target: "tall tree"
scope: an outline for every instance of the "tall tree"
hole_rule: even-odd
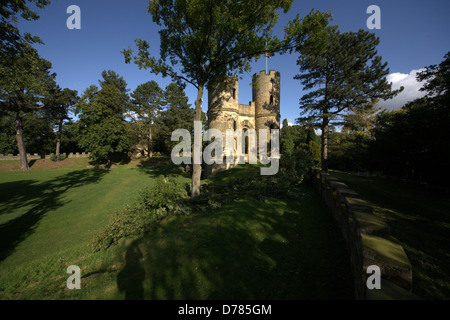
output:
[[[131,95],[132,99],[131,111],[135,112],[139,119],[147,126],[148,130],[148,154],[149,158],[152,158],[153,152],[153,147],[152,124],[158,114],[162,109],[165,104],[164,91],[159,87],[158,83],[152,80],[143,84],[139,85]]]
[[[280,41],[272,35],[272,30],[279,16],[276,10],[281,9],[286,13],[291,8],[292,0],[251,0],[247,1],[227,0],[204,1],[200,0],[189,1],[181,0],[156,0],[149,3],[148,10],[156,24],[162,27],[160,31],[160,59],[150,56],[148,42],[141,39],[137,39],[138,54],[133,57],[133,51],[129,49],[124,50],[125,62],[130,63],[133,58],[135,63],[141,68],[149,69],[154,73],[172,77],[175,81],[191,83],[197,90],[197,96],[195,102],[195,121],[201,121],[202,113],[202,98],[205,87],[211,88],[220,83],[224,83],[236,73],[241,73],[250,69],[250,60],[259,58],[262,54],[280,47]],[[201,158],[201,136],[194,140],[192,187],[191,194],[193,198],[200,194],[201,163],[198,163]]]
[[[21,34],[16,25],[19,15],[24,19],[28,21],[36,20],[39,18],[38,14],[29,7],[28,3],[33,3],[39,8],[43,8],[51,2],[48,0],[6,0],[1,2],[0,7],[0,51],[1,55],[0,64],[0,90],[1,92],[0,101],[2,109],[9,110],[15,114],[15,122],[16,138],[18,146],[22,170],[29,170],[26,154],[25,145],[23,139],[23,125],[22,120],[25,109],[31,110],[29,107],[36,107],[36,97],[43,94],[43,89],[47,84],[47,80],[43,79],[47,74],[51,66],[49,62],[42,59],[38,56],[36,50],[30,46],[34,43],[43,43],[38,37],[33,36],[29,33]]]
[[[332,121],[340,120],[341,116],[349,112],[373,108],[374,102],[380,99],[389,99],[396,95],[401,90],[391,91],[391,84],[386,81],[386,76],[389,72],[386,63],[382,63],[381,57],[377,55],[376,47],[379,43],[379,39],[374,34],[364,30],[342,33],[334,28],[329,30],[325,47],[319,48],[315,45],[305,45],[299,49],[300,56],[297,62],[301,73],[293,78],[300,80],[305,90],[311,90],[300,99],[301,117],[296,121],[300,122],[313,119],[321,120],[320,127],[322,131],[321,143],[322,147],[321,154],[322,170],[328,172],[328,144],[329,126]]]
[[[184,88],[173,82],[164,88],[166,89],[164,93],[166,102],[166,106],[165,110],[161,112],[160,116],[156,120],[159,130],[159,134],[162,141],[162,146],[165,152],[169,152],[174,146],[176,142],[171,142],[171,135],[174,130],[183,128],[191,132],[193,130],[194,110],[188,102],[188,98],[185,93]]]
[[[65,120],[70,120],[69,114],[74,105],[77,103],[78,99],[77,95],[78,95],[77,91],[68,89],[69,88],[62,89],[57,85],[51,92],[48,98],[49,111],[50,117],[54,122],[54,123],[57,128],[56,135],[57,135],[56,142],[56,146],[55,153],[57,161],[59,161],[60,151],[61,146],[62,128]]]
[[[15,124],[16,136],[21,164],[21,168],[24,172],[29,169],[23,135],[23,117],[26,112],[31,112],[34,110],[45,107],[43,103],[45,97],[51,89],[56,86],[54,79],[56,75],[49,72],[52,67],[50,62],[40,57],[35,49],[28,44],[24,44],[22,50],[17,51],[15,55],[9,55],[5,56],[0,67],[0,104],[2,109],[10,111],[15,114]]]
[[[113,85],[107,84],[101,89],[94,85],[86,89],[75,108],[75,114],[79,114],[78,129],[79,141],[79,145],[86,150],[91,152],[91,156],[94,161],[110,165],[115,161],[120,161],[127,157],[131,146],[130,140],[125,126],[124,113],[125,98],[118,88]]]

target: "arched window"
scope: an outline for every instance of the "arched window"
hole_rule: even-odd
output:
[[[245,138],[244,142],[245,144],[244,146],[245,154],[249,154],[249,144],[248,129],[246,128],[244,128],[242,134],[243,132],[243,134]]]
[[[274,99],[272,93],[270,96],[270,105],[273,105],[274,103]]]

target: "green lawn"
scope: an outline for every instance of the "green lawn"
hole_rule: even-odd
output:
[[[180,180],[190,181],[179,170],[170,166],[154,168],[148,163],[133,163],[108,170],[87,168],[79,161],[72,166],[47,170],[34,169],[28,172],[0,172],[0,299],[9,299],[251,299],[255,298],[286,299],[300,299],[353,298],[349,263],[340,234],[332,218],[311,188],[305,184],[298,190],[306,195],[302,201],[272,199],[262,202],[251,197],[230,203],[215,211],[167,219],[157,230],[140,238],[128,238],[107,250],[93,253],[88,245],[93,236],[107,223],[111,213],[132,202],[138,190],[153,183],[154,178],[162,174],[177,176]],[[79,265],[82,271],[81,290],[66,289],[66,270],[69,265]],[[232,171],[223,172],[214,178],[217,183],[229,182],[233,177],[258,172],[239,167]]]
[[[413,268],[413,292],[421,297],[431,299],[450,299],[450,199],[448,195],[431,193],[432,192],[399,182],[389,181],[380,177],[362,177],[342,172],[334,171],[331,173],[345,183],[374,205],[375,214],[385,219],[390,227],[392,235],[399,240],[405,250]]]

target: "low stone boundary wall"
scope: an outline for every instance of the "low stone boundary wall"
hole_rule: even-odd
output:
[[[50,159],[53,154],[47,155],[41,155],[39,154],[36,153],[32,154],[27,154],[27,160],[46,159]],[[81,158],[88,157],[92,154],[88,152],[89,153],[83,152],[85,153],[60,153],[63,154],[68,158]],[[6,155],[0,155],[0,160],[20,160],[19,155],[15,155],[10,154]]]
[[[364,200],[354,191],[348,188],[346,184],[326,173],[322,173],[319,169],[312,168],[312,183],[321,196],[325,204],[329,207],[343,234],[350,256],[355,288],[355,295],[357,299],[366,299],[367,295],[366,281],[368,274],[366,273],[368,266],[375,265],[380,268],[382,281],[387,281],[410,292],[412,288],[412,268],[408,258],[402,246],[391,237],[388,225],[380,218],[374,215],[372,205]]]

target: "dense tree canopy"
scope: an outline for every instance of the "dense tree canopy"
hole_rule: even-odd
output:
[[[110,164],[114,161],[118,161],[128,157],[131,146],[130,138],[127,132],[124,117],[126,111],[127,99],[120,90],[119,88],[112,84],[104,84],[101,89],[94,85],[90,87],[85,91],[76,107],[75,111],[79,116],[78,134],[79,136],[79,145],[91,153],[92,158],[97,162]]]

